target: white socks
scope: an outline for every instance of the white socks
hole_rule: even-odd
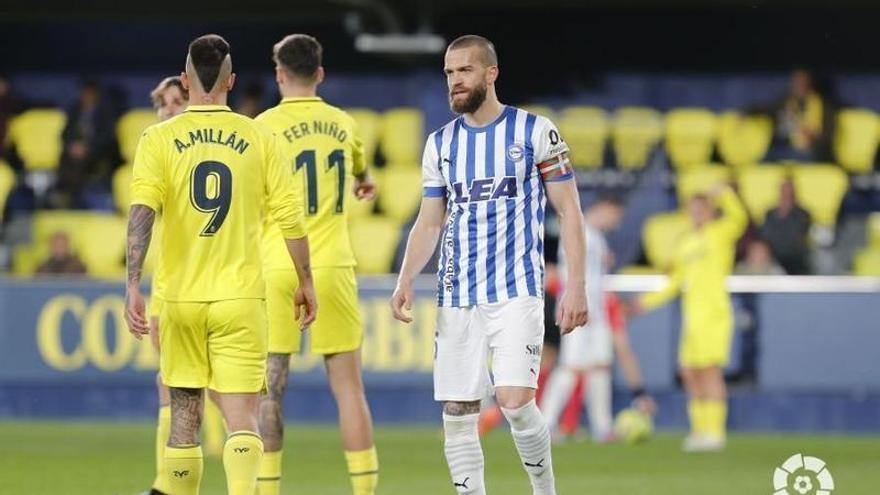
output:
[[[512,436],[526,471],[532,483],[534,495],[556,495],[551,456],[551,443],[550,432],[543,416],[533,400],[523,407],[516,409],[501,409],[510,424]]]
[[[477,495],[485,495],[484,472],[484,459],[478,432],[479,413],[460,416],[451,416],[443,413],[445,440],[444,450],[454,486],[458,494]]]
[[[560,366],[553,370],[546,384],[546,388],[542,397],[541,409],[550,429],[555,430],[558,424],[559,418],[569,400],[576,385],[577,375],[575,371],[563,366]]]
[[[589,417],[591,435],[594,441],[606,441],[612,430],[612,421],[611,407],[612,395],[610,370],[606,368],[592,368],[587,375],[587,390],[584,398]]]

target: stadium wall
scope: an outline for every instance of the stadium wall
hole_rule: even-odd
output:
[[[782,291],[770,282],[763,293],[752,287],[736,288],[737,331],[729,374],[741,374],[751,366],[740,357],[745,346],[757,347],[756,382],[732,389],[730,426],[744,430],[833,431],[880,431],[880,364],[876,352],[880,345],[875,317],[880,295],[871,285],[860,284],[803,292],[816,283],[798,283],[798,279],[782,278],[789,290]],[[154,378],[159,358],[147,340],[137,341],[128,334],[123,320],[123,285],[110,282],[0,279],[0,417],[98,417],[111,418],[152,417],[155,409]],[[431,383],[435,308],[433,283],[430,276],[419,281],[414,323],[408,327],[393,320],[386,302],[394,285],[391,277],[361,278],[360,295],[365,324],[364,361],[366,383],[374,413],[380,423],[435,421],[441,412],[432,400]],[[635,352],[639,355],[648,389],[655,393],[662,410],[656,421],[660,428],[683,428],[686,422],[682,396],[676,382],[676,348],[679,320],[677,308],[673,305],[632,321],[629,329]],[[319,358],[307,354],[294,358],[287,408],[291,420],[328,421],[336,416]],[[656,286],[657,280],[642,280],[634,285],[626,276],[612,279],[612,288],[620,292],[640,291]],[[624,407],[630,397],[620,388],[615,395],[617,407]]]

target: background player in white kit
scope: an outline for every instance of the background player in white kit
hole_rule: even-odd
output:
[[[589,248],[586,258],[586,274],[590,319],[589,323],[562,337],[560,343],[559,364],[550,376],[543,394],[541,408],[551,428],[555,429],[561,413],[568,402],[579,375],[584,376],[586,393],[584,398],[590,421],[590,431],[593,439],[598,442],[608,441],[612,438],[611,381],[611,366],[613,359],[613,344],[611,328],[608,321],[603,288],[603,278],[614,257],[607,246],[604,234],[617,228],[625,211],[622,203],[617,197],[601,197],[588,208],[584,215],[586,239]],[[564,253],[560,253],[560,265],[565,267],[566,261]],[[571,282],[565,281],[567,287]]]
[[[451,109],[460,116],[428,137],[423,160],[423,198],[418,218],[411,231],[398,283],[390,304],[396,318],[407,323],[413,319],[407,314],[413,300],[412,282],[431,257],[443,230],[439,268],[438,319],[434,376],[435,399],[444,402],[445,453],[455,488],[459,494],[484,494],[484,461],[478,433],[480,400],[494,382],[496,399],[511,427],[511,433],[536,495],[555,495],[549,428],[534,401],[543,336],[543,224],[547,195],[560,217],[563,245],[569,264],[570,289],[560,300],[558,318],[563,334],[587,323],[587,306],[584,277],[584,252],[583,219],[566,145],[550,120],[499,103],[494,85],[499,73],[496,51],[490,41],[478,36],[462,36],[451,43],[446,51],[445,64]],[[492,381],[488,373],[491,352]]]

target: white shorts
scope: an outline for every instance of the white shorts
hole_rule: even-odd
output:
[[[611,365],[613,358],[613,345],[611,331],[607,324],[603,322],[576,328],[568,334],[561,337],[559,364],[566,367],[579,369],[599,366],[606,366]]]
[[[481,400],[489,393],[491,386],[512,386],[536,388],[539,374],[544,330],[544,316],[543,299],[527,296],[514,298],[503,302],[482,304],[468,307],[440,307],[438,313],[438,323],[435,338],[434,395],[436,401],[458,401],[465,402]],[[491,356],[492,378],[488,373]]]

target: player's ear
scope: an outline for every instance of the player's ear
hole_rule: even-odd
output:
[[[181,79],[181,83],[183,87],[186,91],[190,91],[190,83],[187,76],[186,72],[181,72],[180,79]]]
[[[316,83],[319,84],[323,82],[325,75],[325,71],[323,67],[324,66],[319,66],[317,69],[315,76],[316,76]]]
[[[489,84],[493,84],[497,80],[499,73],[499,67],[494,65],[487,68],[486,75],[486,82]]]
[[[275,79],[277,84],[279,85],[283,85],[285,81],[285,77],[284,70],[276,65],[275,70],[275,75],[276,75]]]
[[[235,80],[235,73],[231,73],[228,80],[227,85],[227,89],[226,87],[227,92],[232,90],[234,86]]]

